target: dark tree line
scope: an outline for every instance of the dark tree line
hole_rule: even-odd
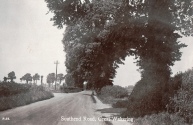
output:
[[[133,113],[132,116],[136,116],[137,109],[143,108],[146,113],[149,111],[158,111],[166,107],[164,100],[166,98],[164,94],[168,91],[168,84],[171,72],[170,67],[174,65],[174,62],[180,60],[181,54],[180,49],[187,46],[183,43],[178,42],[178,38],[182,37],[182,35],[188,36],[192,34],[193,8],[193,0],[112,0],[85,0],[84,2],[80,0],[45,0],[50,11],[54,13],[53,20],[55,25],[61,28],[65,25],[67,26],[64,36],[63,41],[66,54],[66,60],[65,64],[67,68],[67,73],[66,82],[72,82],[75,86],[82,87],[84,81],[87,81],[90,86],[99,89],[106,85],[112,85],[112,81],[116,74],[116,69],[118,68],[118,64],[123,64],[123,62],[127,56],[136,56],[136,63],[139,67],[139,71],[141,72],[141,80],[136,85],[130,97],[130,101],[134,104],[127,108]],[[131,110],[135,108],[135,112]]]

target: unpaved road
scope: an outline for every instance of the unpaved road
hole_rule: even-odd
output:
[[[97,108],[95,103],[93,103],[91,96],[90,97],[91,93],[90,91],[82,91],[84,92],[70,94],[60,93],[54,93],[55,97],[54,98],[34,103],[24,106],[19,107],[12,109],[6,111],[0,112],[0,125],[105,125],[105,123],[101,121],[98,121],[98,117],[102,116],[101,115],[97,110]],[[75,118],[81,118],[81,121],[76,121],[73,119],[74,121],[64,121],[65,119],[70,117]],[[90,121],[88,120],[93,120],[93,116],[97,120],[95,121]],[[85,121],[84,122],[84,118],[89,118]]]

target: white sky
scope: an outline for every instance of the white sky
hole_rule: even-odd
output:
[[[12,71],[15,71],[18,83],[20,78],[25,74],[30,72],[33,76],[36,72],[44,76],[44,82],[48,73],[55,72],[55,68],[54,61],[58,60],[60,63],[58,66],[58,73],[62,73],[65,74],[65,64],[64,66],[65,55],[63,51],[63,45],[61,41],[63,37],[63,33],[64,29],[60,30],[53,26],[52,27],[53,22],[49,21],[52,15],[50,14],[46,15],[48,10],[44,1],[45,0],[1,0],[0,9],[0,69],[0,80],[3,80],[3,77],[8,75],[7,74]]]
[[[20,78],[25,74],[30,72],[33,76],[36,72],[44,76],[44,82],[46,81],[46,77],[48,73],[55,72],[55,68],[54,61],[58,60],[60,63],[58,67],[58,73],[63,73],[64,75],[66,70],[64,64],[65,58],[65,54],[63,50],[63,45],[61,41],[63,36],[64,29],[60,30],[53,26],[53,22],[49,21],[53,14],[46,14],[48,10],[44,1],[45,0],[1,0],[0,9],[0,72],[0,80],[2,81],[4,76],[7,76],[8,72],[15,71],[17,77],[16,81],[19,82],[19,78]],[[136,70],[137,68],[134,63],[133,57],[128,57],[125,62],[125,65],[121,65],[117,71],[117,75],[115,79],[114,84],[123,86],[134,85],[140,78],[140,74]],[[193,53],[192,49],[193,45],[193,41],[192,38],[183,38],[183,41],[187,43],[189,47],[183,49],[182,61],[176,63],[176,65],[172,68],[174,73],[178,71],[184,71],[187,69],[192,67],[193,61]]]

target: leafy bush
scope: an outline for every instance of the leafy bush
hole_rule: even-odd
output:
[[[162,95],[163,93],[160,86],[159,85],[158,81],[155,80],[157,79],[141,79],[141,80],[137,82],[131,94],[128,99],[127,112],[126,110],[123,114],[122,112],[122,117],[142,117],[146,115],[151,115],[149,114],[157,113],[164,110],[163,109],[166,107],[161,103],[162,101]]]
[[[161,90],[159,84],[163,84],[161,83],[160,83],[155,86],[156,84],[152,84],[158,82],[155,78],[153,82],[152,79],[148,80],[144,80],[144,79],[137,82],[135,86],[133,92],[132,90],[132,95],[129,96],[128,106],[127,107],[127,111],[121,115],[123,115],[123,117],[128,117],[126,116],[133,117],[141,117],[155,113],[166,111],[166,105],[169,104],[170,100],[170,96],[171,97],[176,94],[178,90],[181,86],[182,80],[182,73],[177,73],[173,78],[172,76],[168,82],[167,90]],[[121,105],[119,104],[118,104],[116,105]],[[157,102],[155,103],[152,102]],[[158,102],[160,103],[157,103]]]
[[[167,106],[169,106],[169,110],[173,110],[174,112],[178,112],[179,115],[185,118],[186,122],[191,123],[193,123],[193,69],[191,70],[189,70],[182,74],[182,82],[181,87],[174,96],[175,97],[171,98],[170,104]]]
[[[126,89],[122,87],[117,85],[113,86],[109,86],[111,85],[107,86],[106,86],[102,88],[100,94],[104,96],[111,96],[115,98],[120,98],[127,97],[128,96],[128,92],[127,89]]]
[[[73,87],[60,87],[60,90],[65,93],[73,93],[82,91],[82,89],[81,88]]]
[[[170,78],[169,85],[169,92],[171,96],[172,96],[177,93],[177,92],[181,87],[182,83],[182,79],[183,73],[177,73],[174,77]]]
[[[188,125],[183,118],[180,117],[176,114],[162,113],[158,113],[160,114],[154,114],[147,116],[148,115],[144,116],[146,117],[134,119],[134,121],[133,125]]]

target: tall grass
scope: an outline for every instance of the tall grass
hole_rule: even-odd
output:
[[[47,99],[54,97],[54,96],[51,92],[45,91],[44,87],[40,86],[35,86],[25,85],[14,83],[0,83],[0,111],[6,110],[9,109],[16,107],[26,105],[35,102]]]

